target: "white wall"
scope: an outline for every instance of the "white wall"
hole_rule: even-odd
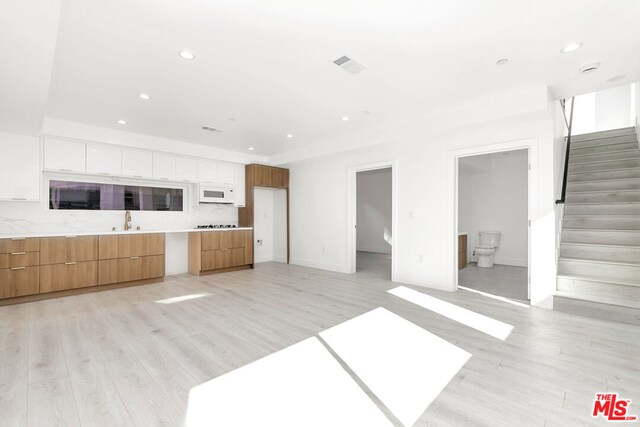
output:
[[[633,126],[635,117],[633,95],[633,89],[631,85],[624,85],[609,89],[577,96],[575,99],[575,104],[572,131],[574,135],[627,127]]]
[[[528,157],[527,149],[460,158],[459,165],[460,176],[458,190],[458,226],[459,230],[468,233],[468,260],[477,261],[477,256],[473,256],[473,252],[479,243],[479,230],[494,230],[502,232],[500,245],[496,250],[494,257],[497,264],[526,267],[528,263]]]
[[[257,263],[273,261],[282,262],[286,262],[286,191],[283,189],[263,188],[257,187],[254,190],[254,262]],[[257,244],[259,240],[262,244]]]
[[[477,105],[469,108],[470,112],[482,111],[482,115],[520,113],[513,116],[432,132],[424,120],[413,120],[399,126],[380,129],[369,140],[378,144],[317,158],[287,163],[291,170],[291,263],[348,273],[350,256],[347,252],[347,168],[370,163],[396,161],[397,193],[397,227],[394,231],[396,272],[395,281],[447,290],[456,290],[455,229],[456,214],[454,209],[456,172],[453,152],[516,142],[530,146],[532,150],[531,218],[532,222],[531,259],[532,303],[537,303],[552,293],[546,285],[555,283],[554,238],[555,234],[553,121],[547,110],[547,93],[545,87],[543,92],[535,92],[528,98],[522,94],[493,103],[496,107]],[[459,123],[469,116],[456,114]]]
[[[392,172],[390,168],[369,171],[357,172],[357,250],[362,251],[382,253],[391,253],[391,247],[384,238],[384,232],[385,228],[392,234]]]

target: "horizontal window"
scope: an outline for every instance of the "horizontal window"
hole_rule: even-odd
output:
[[[183,211],[183,189],[126,185],[121,185],[50,180],[49,185],[49,208],[55,210],[120,210],[143,211]]]

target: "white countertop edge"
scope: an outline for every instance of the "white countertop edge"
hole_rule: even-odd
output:
[[[459,231],[458,236],[467,235],[469,234],[465,232],[460,232]]]
[[[254,227],[236,227],[234,228],[202,229],[185,229],[163,230],[135,230],[127,231],[121,230],[97,232],[63,232],[41,233],[26,233],[6,234],[0,235],[0,239],[33,238],[79,236],[95,236],[108,235],[131,234],[171,233],[209,232],[219,232],[239,230],[252,230]]]

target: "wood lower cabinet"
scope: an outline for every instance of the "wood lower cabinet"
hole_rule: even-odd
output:
[[[39,293],[40,239],[36,238],[0,239],[0,299],[12,298],[22,296],[31,295]]]
[[[100,236],[99,243],[100,258],[98,272],[98,281],[100,285],[130,282],[160,278],[164,277],[165,269],[165,235],[161,233],[150,233],[148,234],[140,234],[105,236]]]
[[[198,275],[218,272],[233,268],[251,267],[253,263],[253,230],[228,230],[224,231],[195,232],[189,234],[189,273]]]
[[[16,267],[4,269],[0,269],[0,299],[10,298],[36,294],[39,292],[39,266],[34,266],[32,267]]]
[[[40,293],[52,292],[94,286],[98,284],[98,261],[88,261],[86,262],[69,262],[62,264],[58,264],[44,265],[40,267]]]
[[[68,262],[75,262],[92,261],[98,259],[98,236],[67,236],[63,237],[42,238],[40,244],[40,261],[42,265],[55,264],[60,264]]]
[[[466,233],[458,236],[458,269],[462,269],[466,267],[467,263],[467,237]]]

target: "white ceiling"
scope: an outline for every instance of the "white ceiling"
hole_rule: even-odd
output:
[[[1,32],[0,48],[22,62],[10,72],[2,71],[0,106],[3,112],[15,105],[11,120],[14,125],[34,112],[60,119],[246,152],[250,145],[258,155],[274,155],[416,114],[429,114],[477,97],[543,84],[549,86],[555,98],[611,87],[608,78],[625,73],[628,77],[615,85],[640,80],[640,3],[636,0],[438,0],[324,0],[320,1],[280,0],[178,0],[63,0],[59,19],[47,0],[11,1],[1,9],[18,9],[28,2],[32,7],[21,23],[32,29],[9,39]],[[345,53],[351,54],[369,67],[359,75],[348,74],[330,62]],[[30,48],[34,43],[43,46],[56,45],[52,62]],[[596,61],[603,63],[601,70],[589,75],[578,75],[580,66]],[[584,48],[570,54],[560,54],[561,47],[571,41],[584,41]],[[176,52],[187,48],[197,55],[196,61],[183,61]],[[222,134],[211,134],[200,129],[204,124],[225,130]],[[145,102],[136,97],[139,92],[149,93],[153,99]],[[42,112],[43,87],[47,88],[46,113]],[[495,61],[508,57],[509,63],[498,68]],[[129,122],[124,128],[115,121],[125,119]],[[49,18],[47,26],[42,24],[42,15]],[[33,102],[32,111],[23,107]]]

